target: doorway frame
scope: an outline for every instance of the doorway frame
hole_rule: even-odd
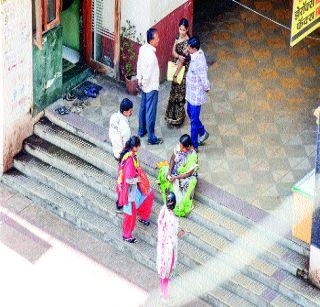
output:
[[[82,28],[83,34],[82,39],[83,53],[86,64],[95,70],[100,72],[107,73],[108,67],[92,59],[93,44],[92,25],[92,0],[82,0]],[[114,60],[114,75],[115,79],[119,81],[120,79],[119,60],[120,62],[120,35],[121,13],[121,0],[115,0],[114,21]]]

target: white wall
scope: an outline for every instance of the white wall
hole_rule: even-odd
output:
[[[125,26],[127,19],[136,27],[137,35],[141,33],[144,40],[146,39],[146,31],[150,28],[151,24],[151,3],[154,0],[121,0],[121,26]]]
[[[189,0],[121,0],[121,26],[126,26],[126,20],[130,20],[131,23],[136,26],[137,36],[141,33],[144,40],[145,36],[147,30],[152,26],[157,23],[177,8],[187,2]],[[109,32],[114,33],[114,14],[115,0],[100,0],[96,2],[99,3],[98,6],[102,6],[103,16],[102,24],[104,28],[108,30]]]
[[[152,0],[151,2],[150,0],[151,6],[151,25],[155,24],[161,20],[170,13],[188,1],[189,0],[159,0],[161,1]]]
[[[33,90],[32,73],[32,9],[30,0],[2,0],[0,3],[0,87],[1,92],[0,107],[0,174],[4,168],[6,169],[12,160],[13,155],[20,151],[23,139],[32,133],[32,118],[30,112],[32,105]]]
[[[3,51],[4,47],[3,35],[1,35],[1,33],[3,25],[3,20],[2,15],[1,4],[0,6],[0,101],[3,99],[4,95],[3,94],[3,82],[2,82],[4,74],[4,65],[3,56],[1,51],[2,49]],[[4,135],[3,134],[3,130],[4,125],[3,120],[4,117],[3,112],[4,111],[2,106],[0,102],[0,175],[2,174],[3,166],[3,156],[2,152]]]
[[[152,26],[157,23],[177,8],[187,2],[189,0],[121,0],[121,26],[125,25],[126,20],[129,20],[136,26],[137,34],[141,33],[144,39],[146,39],[146,31]]]
[[[310,258],[309,271],[309,275],[311,282],[315,285],[320,288],[320,249],[316,247],[313,245],[311,245],[310,248]]]

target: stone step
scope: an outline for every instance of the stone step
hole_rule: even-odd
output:
[[[16,158],[14,164],[17,169],[29,177],[34,178],[69,198],[80,203],[83,207],[93,211],[105,217],[117,226],[121,226],[121,219],[114,211],[114,202],[110,199],[100,194],[66,174],[43,162],[25,154],[22,154]],[[179,243],[179,257],[183,262],[183,264],[192,267],[206,263],[210,258],[210,256],[192,245],[183,239]],[[146,228],[138,226],[137,232],[142,239],[156,248],[156,226],[157,214],[153,213],[151,217],[151,227]],[[256,303],[259,298],[252,294],[248,289],[241,290],[247,292],[245,296],[252,295]],[[241,285],[233,284],[234,291],[239,292],[242,286]],[[156,213],[158,213],[160,209],[160,205],[158,204]]]
[[[51,123],[45,120],[35,126],[35,134],[53,144],[88,162],[98,168],[114,176],[116,175],[117,167],[117,163],[110,154],[98,148],[94,145]],[[217,211],[218,206],[208,207],[201,203],[195,200],[195,207],[194,214],[189,217],[194,218],[204,226],[209,228],[229,240],[234,241],[241,235],[250,228],[249,225],[244,225],[224,215]],[[266,253],[274,263],[289,271],[293,274],[296,274],[297,269],[306,270],[306,255],[302,255],[282,244],[276,243],[273,248],[265,251]],[[264,229],[259,233],[259,237],[264,237],[265,240],[274,240],[273,236],[269,236],[270,233]],[[156,179],[150,175],[150,181],[153,188],[156,192],[158,189]],[[246,242],[255,248],[256,242]],[[158,192],[157,197],[160,201],[161,197]]]
[[[1,179],[5,184],[19,191],[36,203],[52,211],[56,214],[72,223],[78,227],[88,231],[100,239],[111,244],[115,243],[116,247],[124,251],[129,251],[131,257],[141,263],[145,263],[146,266],[154,270],[154,265],[153,261],[155,254],[153,250],[147,243],[140,240],[137,245],[129,246],[133,249],[128,249],[126,244],[121,239],[121,230],[105,219],[83,208],[71,200],[44,185],[28,177],[13,169],[13,170],[4,175]]]
[[[73,201],[48,187],[30,178],[25,176],[16,170],[12,170],[1,178],[5,184],[19,191],[36,203],[48,209],[72,223],[78,227],[85,230],[124,253],[136,260],[139,263],[144,265],[153,270],[155,270],[156,249],[145,241],[139,236],[136,244],[131,244],[125,243],[121,238],[121,233],[120,229],[110,222],[85,208],[83,208]],[[205,295],[204,298],[207,302],[216,306],[236,306],[234,303],[236,302],[242,306],[254,306],[254,305],[233,293],[231,293],[222,287],[218,287]],[[189,270],[185,265],[179,263],[177,270],[179,275],[182,275]]]
[[[89,141],[97,147],[112,154],[112,148],[105,129],[88,120],[84,117],[77,114],[71,113],[67,115],[59,115],[54,111],[55,107],[54,104],[45,110],[46,117],[53,123],[65,130],[79,137]],[[207,204],[211,207],[215,207],[215,211],[217,211],[231,220],[237,221],[246,227],[253,227],[256,223],[250,219],[235,211],[234,208],[231,209],[223,204],[218,203],[202,194],[197,193],[197,190],[195,194],[195,199],[197,199],[203,204]],[[279,242],[283,245],[292,250],[305,256],[309,256],[309,246],[301,241],[297,242],[289,233],[286,237],[279,236],[275,233],[268,231],[268,236]],[[155,166],[159,159],[159,158],[149,153],[147,153],[143,150],[140,150],[140,161],[144,166],[145,169],[151,174],[156,175],[156,170]],[[265,236],[265,231],[263,228],[260,235]]]
[[[109,198],[105,197],[77,181],[68,175],[36,159],[25,154],[22,154],[15,159],[15,167],[21,171],[29,177],[35,178],[39,181],[43,182],[48,186],[58,191],[68,197],[80,203],[84,207],[91,210],[98,211],[98,214],[108,218],[113,223],[119,227],[121,224],[121,219],[114,211],[113,203]],[[195,266],[208,260],[208,255],[190,245],[188,242],[180,242],[180,248],[179,259],[183,259],[183,262],[190,266]],[[150,244],[155,248],[156,240],[155,236],[151,234],[156,233],[155,225],[154,223],[156,218],[153,214],[153,222],[147,231],[138,225],[139,231],[139,237]],[[186,257],[185,254],[187,254],[192,256]],[[72,194],[69,193],[73,190]]]
[[[81,171],[82,165],[87,163],[57,148],[41,140],[42,144],[47,149],[46,153],[39,154],[40,149],[31,153],[41,158],[52,165],[45,164],[33,157],[22,155],[15,159],[15,167],[26,174],[43,182],[51,187],[63,193],[70,198],[76,200],[88,208],[101,215],[115,220],[113,216],[114,201],[116,198],[116,194],[111,192],[113,187],[112,178],[106,174],[103,174],[105,178],[104,183],[104,188],[107,188],[108,195],[111,199],[101,195],[80,182],[65,174],[61,171],[70,171],[70,167],[76,164],[77,175],[79,179],[90,185],[93,181],[87,180],[84,176],[85,171]],[[193,249],[193,259],[184,258],[184,263],[191,265],[201,264],[206,262],[209,258],[200,251],[204,249],[212,256],[221,251],[223,247],[229,243],[226,240],[192,222],[187,219],[181,219],[182,226],[193,233],[184,237],[189,244],[189,250],[191,250],[190,244],[194,244],[201,250]],[[257,259],[253,267],[245,270],[247,274],[258,280],[262,279],[267,286],[277,291],[280,286],[276,279],[272,279],[272,274],[278,270],[269,263],[264,262],[260,259]],[[155,223],[161,206],[159,203],[155,203],[152,218]],[[155,244],[154,239],[150,241],[147,235],[142,238],[149,243]],[[271,292],[267,287],[263,286],[263,290],[260,294]],[[287,297],[294,295],[287,289]],[[26,149],[30,152],[28,141],[26,143]],[[52,167],[51,165],[59,167],[60,171]],[[89,178],[95,177],[87,172]],[[303,297],[299,300],[306,301],[307,299]],[[60,157],[60,163],[56,162]],[[53,151],[48,149],[53,147]],[[190,253],[186,249],[186,254]],[[32,145],[34,149],[36,145]],[[64,159],[68,159],[62,163]],[[75,173],[74,169],[71,173]]]

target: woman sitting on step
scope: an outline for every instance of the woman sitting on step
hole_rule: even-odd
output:
[[[146,177],[141,168],[137,157],[137,153],[140,147],[141,143],[138,136],[132,136],[126,143],[125,147],[120,155],[120,161],[117,183],[118,200],[119,205],[123,206],[124,219],[123,222],[123,240],[124,240],[130,243],[135,243],[136,239],[132,235],[133,229],[134,231],[136,220],[136,215],[139,214],[139,222],[146,226],[150,225],[149,219],[154,199],[154,193],[151,189],[148,181],[143,187],[142,174]]]
[[[168,190],[172,191],[175,193],[177,200],[177,204],[174,210],[175,214],[180,217],[183,217],[190,213],[192,209],[192,199],[197,182],[198,160],[198,156],[192,145],[191,138],[189,135],[185,134],[180,137],[180,142],[174,151],[169,164],[164,165],[159,167],[158,181],[164,202],[166,202],[166,194]]]

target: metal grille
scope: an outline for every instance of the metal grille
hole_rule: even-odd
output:
[[[103,25],[104,11],[104,0],[92,0],[92,31],[96,34],[98,34],[104,37],[114,40],[114,33],[113,33]]]

